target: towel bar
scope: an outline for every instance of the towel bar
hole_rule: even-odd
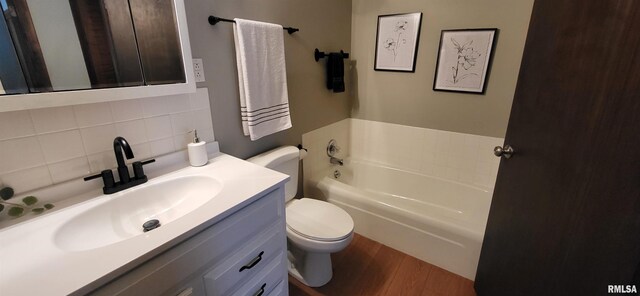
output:
[[[235,23],[235,21],[234,20],[222,18],[211,15],[208,18],[208,23],[209,21],[210,25],[215,25],[219,22],[228,22]],[[299,29],[298,28],[288,27],[283,27],[284,31],[285,30],[290,34],[292,34],[299,31]]]
[[[319,51],[320,50],[316,48],[314,52],[314,57],[316,62],[317,62],[322,58],[323,58],[327,57],[329,53],[327,53]],[[344,59],[348,59],[349,57],[349,53],[345,53],[345,52],[341,50],[340,53]]]

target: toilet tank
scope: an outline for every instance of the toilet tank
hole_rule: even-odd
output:
[[[247,159],[248,161],[267,168],[289,175],[290,179],[285,185],[285,202],[287,202],[296,196],[298,185],[298,178],[300,153],[299,149],[293,146],[284,146],[263,153]]]

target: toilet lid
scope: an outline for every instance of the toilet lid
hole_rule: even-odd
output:
[[[293,200],[286,206],[286,217],[287,227],[294,232],[306,238],[322,241],[334,241],[344,239],[352,233],[354,226],[354,222],[347,212],[340,208],[330,203],[308,198],[303,198],[299,200]]]

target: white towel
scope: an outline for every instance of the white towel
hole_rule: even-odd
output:
[[[283,35],[283,27],[279,25],[240,19],[234,19],[234,35],[239,82],[241,113],[242,122],[244,134],[249,136],[254,141],[263,137],[292,127],[289,110]]]

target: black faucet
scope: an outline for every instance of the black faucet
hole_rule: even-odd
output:
[[[129,170],[125,162],[123,155],[128,159],[134,158],[133,152],[127,140],[122,137],[116,137],[113,142],[113,145],[117,163],[117,169],[119,178],[119,182],[116,183],[112,171],[108,169],[103,171],[99,174],[86,177],[83,179],[87,181],[101,177],[104,183],[103,192],[106,194],[110,194],[118,192],[125,189],[130,188],[148,181],[148,177],[144,174],[143,165],[149,164],[155,162],[155,159],[152,159],[144,161],[137,161],[132,164],[134,173],[133,179],[129,174]]]
[[[119,178],[121,183],[126,183],[130,182],[130,178],[129,171],[126,165],[125,161],[123,157],[123,150],[127,159],[131,159],[135,157],[130,146],[126,140],[122,137],[116,137],[113,142],[113,145],[117,163],[118,167],[117,168]]]

